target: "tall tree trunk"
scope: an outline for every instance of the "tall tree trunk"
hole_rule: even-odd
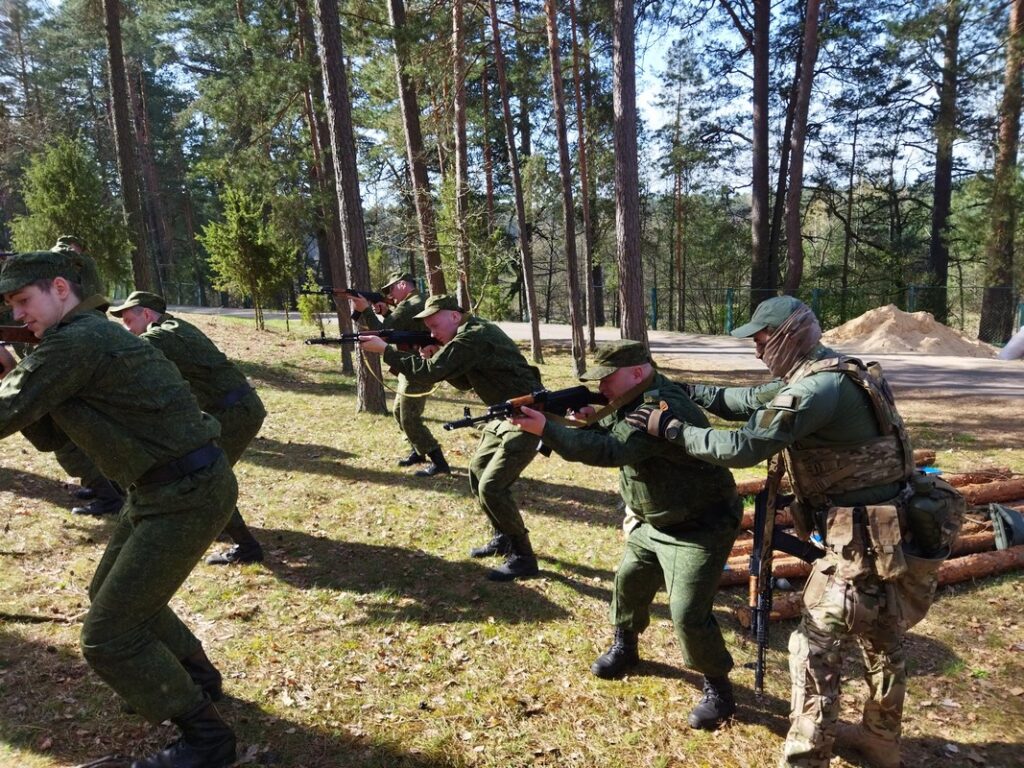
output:
[[[148,110],[146,104],[145,81],[141,65],[134,61],[130,66],[131,73],[129,93],[134,115],[134,133],[139,153],[142,177],[146,190],[145,208],[150,214],[150,231],[154,233],[157,247],[156,261],[161,283],[174,277],[173,253],[171,229],[164,204],[164,198],[153,150]]]
[[[772,202],[771,220],[768,229],[768,272],[771,276],[772,286],[777,285],[781,274],[779,254],[784,226],[787,184],[790,173],[790,161],[795,113],[797,107],[802,61],[803,46],[801,41],[798,51],[793,81],[791,85],[784,126],[777,172],[775,192]]]
[[[1016,200],[1014,192],[1019,173],[1017,163],[1022,92],[1021,78],[1024,61],[1024,0],[1013,0],[1010,15],[1007,56],[1001,105],[996,164],[994,171],[994,188],[990,211],[990,232],[986,249],[985,290],[981,315],[980,334],[982,340],[1004,344],[1011,337],[1013,322],[1013,277],[1014,237],[1017,219]]]
[[[533,362],[538,363],[543,362],[539,329],[539,314],[537,310],[534,280],[534,270],[526,211],[518,158],[514,138],[513,122],[497,13],[496,0],[489,0],[491,27],[496,69],[503,112],[507,147],[515,201],[520,249],[522,274],[522,282],[527,310],[531,327],[531,350]]]
[[[525,32],[523,21],[521,0],[512,0],[513,12],[513,26],[515,30],[514,44],[516,60],[516,68],[520,73],[516,79],[518,108],[517,117],[520,135],[519,157],[524,161],[532,154],[532,136],[530,114],[530,87],[529,66],[527,60],[527,49],[523,39]]]
[[[575,209],[573,193],[572,169],[569,151],[564,100],[564,88],[561,71],[560,44],[557,23],[556,0],[545,0],[550,60],[552,75],[552,91],[559,156],[559,164],[562,187],[565,254],[569,300],[569,318],[572,331],[572,353],[577,377],[585,371],[586,354],[580,296],[579,273],[576,243]]]
[[[325,108],[330,136],[330,146],[334,164],[343,246],[348,277],[356,286],[369,286],[370,276],[366,240],[356,161],[356,149],[352,122],[351,105],[342,48],[337,0],[315,0],[315,32],[323,79]],[[380,357],[359,352],[362,364],[356,367],[357,387],[357,410],[378,413],[386,413],[384,391],[380,379]]]
[[[953,156],[958,119],[957,95],[959,72],[959,42],[964,12],[959,0],[948,0],[945,7],[946,21],[943,38],[943,55],[942,80],[938,90],[940,95],[935,127],[936,154],[931,229],[926,281],[927,289],[923,305],[940,322],[946,323],[948,312],[948,299],[947,292],[949,259],[948,228],[951,209]]]
[[[616,220],[616,247],[621,315],[620,337],[648,343],[644,303],[643,270],[640,251],[640,212],[636,123],[635,58],[635,21],[633,0],[613,0],[613,92]]]
[[[389,15],[392,26],[395,49],[395,62],[410,174],[413,190],[426,277],[431,295],[447,293],[438,245],[433,207],[419,117],[419,109],[416,88],[409,75],[409,57],[404,0],[388,0]]]
[[[574,91],[577,120],[577,149],[580,177],[580,194],[584,234],[584,274],[586,278],[587,335],[588,347],[593,352],[596,348],[596,301],[593,274],[593,242],[591,222],[588,157],[587,111],[583,102],[581,83],[583,72],[580,48],[577,37],[577,21],[575,0],[569,0],[573,55],[573,69]]]
[[[482,63],[481,70],[481,95],[482,127],[481,132],[483,167],[485,183],[485,197],[486,231],[488,235],[494,230],[495,222],[495,205],[492,148],[490,141],[489,125],[491,116],[490,107],[488,72],[486,49],[487,20],[485,16],[484,23],[484,45],[481,54]]]
[[[112,121],[125,220],[131,233],[134,247],[132,255],[133,274],[136,290],[161,291],[148,250],[146,233],[138,184],[132,135],[120,21],[121,6],[119,0],[103,0],[111,97]]]
[[[458,269],[458,293],[460,305],[468,311],[472,309],[469,279],[470,273],[470,253],[467,229],[468,205],[468,167],[465,82],[466,75],[463,0],[454,0],[452,15],[453,34],[452,38],[454,75],[453,89],[454,93],[455,192],[456,259]]]
[[[315,176],[315,187],[319,192],[317,206],[323,226],[323,241],[327,248],[321,256],[321,263],[326,262],[325,276],[329,277],[332,286],[348,286],[345,258],[342,249],[343,237],[337,212],[337,192],[334,166],[329,154],[330,134],[324,114],[323,82],[317,58],[315,32],[307,0],[296,0],[296,8],[300,30],[300,55],[309,73],[309,82],[305,92],[307,120],[313,158],[311,168]],[[339,345],[342,374],[354,376],[353,350],[347,345]],[[353,329],[350,313],[335,303],[336,317],[341,333],[350,333]]]
[[[851,156],[847,187],[846,212],[844,227],[843,261],[841,275],[840,320],[844,324],[848,319],[848,295],[851,253],[853,242],[853,220],[858,143],[859,133],[860,115],[858,111],[854,117],[851,144]]]
[[[819,0],[807,0],[805,25],[791,145],[790,172],[786,198],[787,263],[785,291],[794,295],[801,284],[804,262],[802,231],[802,213],[803,167],[810,97],[818,51]]]

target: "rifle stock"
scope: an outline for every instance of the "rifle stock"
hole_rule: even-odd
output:
[[[39,340],[32,331],[25,326],[0,325],[0,342],[7,343],[38,344]]]
[[[593,392],[583,385],[555,391],[542,389],[498,403],[489,406],[483,414],[473,417],[468,406],[464,410],[464,418],[443,424],[445,431],[469,427],[499,419],[505,419],[519,412],[522,406],[534,406],[539,410],[559,415],[568,410],[578,410],[584,406],[593,404],[600,405],[607,404],[607,399],[599,393]]]
[[[317,289],[306,289],[299,291],[300,295],[323,295],[343,297],[346,296],[359,296],[367,300],[372,304],[386,302],[386,297],[381,293],[370,291],[363,291],[347,288],[338,288],[336,289],[331,286],[322,286]]]

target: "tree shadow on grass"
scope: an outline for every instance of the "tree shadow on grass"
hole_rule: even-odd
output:
[[[331,368],[327,361],[303,358],[298,360],[286,360],[273,364],[269,364],[247,361],[235,361],[243,373],[257,382],[257,390],[263,387],[308,395],[323,396],[351,395],[355,394],[355,378],[341,374],[340,367]]]
[[[264,565],[281,580],[298,589],[330,589],[378,597],[358,604],[366,616],[352,623],[374,625],[382,623],[406,621],[424,624],[444,624],[462,622],[484,622],[491,618],[500,623],[515,624],[561,620],[569,616],[565,610],[522,582],[497,583],[486,580],[487,567],[474,563],[449,561],[421,551],[338,540],[285,529],[264,529],[256,535],[269,551]]]
[[[69,507],[73,505],[73,500],[57,478],[40,475],[33,472],[2,466],[0,466],[0,489],[6,490],[23,497],[47,502],[59,507]]]
[[[14,748],[42,755],[62,765],[87,763],[104,755],[131,755],[138,757],[155,752],[179,735],[175,727],[151,727],[140,718],[122,713],[119,699],[88,667],[76,650],[26,639],[10,628],[0,629],[0,679],[10,683],[17,681],[18,695],[0,696],[0,740]],[[272,714],[257,703],[227,697],[217,708],[237,732],[239,760],[249,766],[273,768],[336,768],[341,765],[356,768],[436,768],[464,765],[462,760],[409,753],[399,745],[382,739],[359,736],[339,723],[330,728],[318,727]],[[111,761],[110,768],[128,768],[129,760]]]

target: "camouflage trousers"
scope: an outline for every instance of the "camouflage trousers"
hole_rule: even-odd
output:
[[[252,391],[248,395],[225,411],[214,414],[221,426],[221,435],[216,442],[223,449],[229,463],[233,467],[239,460],[248,446],[259,432],[264,422],[267,412],[264,405],[256,392]],[[234,538],[233,532],[245,531],[246,527],[244,520],[236,506],[226,527],[225,531]]]
[[[430,391],[430,386],[416,385],[401,373],[398,378],[398,386],[394,401],[393,410],[395,419],[401,431],[413,450],[423,456],[439,448],[439,444],[423,420],[423,415],[426,398],[421,395]]]
[[[903,706],[906,690],[906,673],[899,605],[893,584],[882,581],[872,574],[849,581],[836,574],[837,557],[832,554],[817,561],[804,589],[802,621],[790,637],[789,646],[792,687],[791,722],[780,765],[807,768],[827,768],[831,756],[840,704],[841,644],[846,637],[855,637],[862,649],[868,693],[863,709],[863,727],[881,739],[892,740],[894,750],[898,750]]]
[[[63,470],[71,477],[79,478],[83,487],[91,487],[105,478],[89,457],[84,454],[69,438],[66,443],[54,451],[55,458]]]
[[[534,435],[523,431],[506,421],[494,421],[483,428],[479,445],[470,462],[469,471],[470,488],[488,519],[494,531],[511,536],[520,536],[528,532],[511,490],[513,484],[537,454],[539,439]]]
[[[183,714],[201,705],[205,696],[179,661],[199,650],[200,642],[168,605],[216,535],[223,529],[237,498],[236,480],[224,456],[207,467],[166,485],[131,487],[120,517],[89,587],[91,605],[83,622],[81,637],[82,653],[92,669],[138,713],[154,724]]]

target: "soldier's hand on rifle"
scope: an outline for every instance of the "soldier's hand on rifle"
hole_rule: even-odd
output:
[[[662,401],[658,406],[652,403],[642,405],[626,416],[625,420],[630,426],[639,431],[645,431],[656,437],[673,439],[678,435],[685,423],[676,418],[666,403]]]
[[[369,352],[377,354],[383,354],[388,344],[379,336],[361,336],[359,343],[360,349],[365,352]]]
[[[7,347],[0,342],[0,379],[6,376],[17,364],[17,362]]]
[[[546,417],[542,412],[534,410],[526,406],[522,406],[517,413],[509,418],[512,423],[520,427],[523,431],[540,436],[543,432],[546,422]]]
[[[347,294],[346,292],[345,297],[349,302],[353,310],[361,312],[369,308],[370,302],[364,297],[354,294]]]
[[[373,307],[375,314],[382,316],[387,316],[390,312],[390,305],[386,302],[382,301],[374,304]]]
[[[420,355],[423,359],[429,359],[433,357],[440,348],[439,345],[434,344],[432,345],[428,345],[421,347],[419,351]]]
[[[585,421],[597,412],[593,406],[587,405],[575,410],[569,410],[567,413],[567,418],[577,421]]]

